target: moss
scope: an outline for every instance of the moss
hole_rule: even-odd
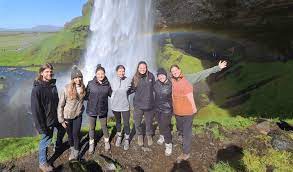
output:
[[[230,166],[229,165],[229,164],[224,162],[220,162],[214,165],[213,164],[213,168],[209,171],[214,172],[237,172]]]
[[[163,47],[162,47],[157,56],[157,63],[159,67],[163,67],[164,68],[168,71],[170,67],[172,64],[176,64],[179,65],[182,71],[182,72],[187,74],[190,73],[194,73],[203,70],[203,67],[201,62],[199,59],[192,56],[186,54],[178,49],[177,49],[171,44],[167,44]]]
[[[275,172],[292,171],[293,167],[293,154],[289,152],[283,151],[277,151],[273,149],[269,149],[265,152],[267,153],[263,156],[259,156],[247,150],[244,151],[243,163],[244,163],[248,171],[254,171],[259,172],[268,170],[267,169],[267,167],[273,168]]]

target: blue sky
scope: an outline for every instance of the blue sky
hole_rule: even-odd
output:
[[[62,26],[73,18],[82,15],[82,8],[83,4],[85,4],[87,0],[0,0],[0,28],[29,28],[38,25],[51,25]]]

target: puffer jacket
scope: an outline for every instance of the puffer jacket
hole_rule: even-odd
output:
[[[106,76],[102,82],[103,83],[98,82],[95,76],[93,79],[94,80],[89,81],[89,82],[86,89],[86,95],[85,99],[88,100],[87,105],[86,112],[89,116],[93,116],[106,117],[108,112],[108,97],[110,97],[112,93],[112,90],[109,82]]]
[[[163,83],[158,80],[156,82],[154,86],[155,96],[155,108],[156,112],[166,114],[171,114],[173,113],[172,100],[172,84],[170,80],[168,78],[167,81],[164,83]]]

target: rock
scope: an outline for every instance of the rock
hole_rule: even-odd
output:
[[[7,78],[4,76],[0,76],[0,80],[5,80]]]
[[[87,172],[87,169],[82,162],[76,161],[70,161],[64,164],[62,170],[60,171],[65,172]]]
[[[141,149],[145,152],[150,152],[152,150],[150,148],[146,147],[141,147]]]
[[[280,132],[275,132],[268,134],[272,137],[271,142],[272,147],[276,150],[293,152],[293,138],[291,137],[290,136],[287,132],[279,131]]]
[[[277,127],[276,123],[269,121],[265,120],[255,125],[256,130],[262,134],[268,135],[267,134],[270,132],[276,130],[278,130],[278,125]]]
[[[111,158],[104,155],[95,155],[93,159],[95,161],[100,165],[103,171],[115,171],[119,169],[121,169],[121,165],[115,160],[111,159]]]

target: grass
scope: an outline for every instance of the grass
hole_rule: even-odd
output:
[[[1,148],[0,155],[0,162],[2,162],[10,160],[21,157],[25,155],[29,154],[37,150],[38,148],[39,138],[37,137],[25,137],[21,138],[8,138],[0,139],[0,150]]]
[[[90,16],[91,12],[91,7],[90,3],[94,2],[91,0],[84,6],[83,12],[83,16],[77,18],[72,21],[62,30],[56,33],[4,33],[0,34],[0,66],[21,66],[40,65],[46,62],[55,63],[71,63],[79,60],[82,55],[84,50],[88,32],[87,28],[89,25]],[[28,68],[29,70],[33,68]]]
[[[275,172],[288,172],[293,171],[293,154],[289,152],[283,151],[277,151],[273,149],[269,149],[267,150],[263,150],[261,151],[266,151],[265,155],[261,156],[258,155],[247,150],[244,150],[244,153],[243,162],[246,167],[248,171],[252,171],[259,172],[266,171],[267,167],[269,167],[273,168]]]
[[[236,172],[228,163],[222,162],[218,162],[220,163],[215,164],[211,170],[209,171],[212,172]]]

